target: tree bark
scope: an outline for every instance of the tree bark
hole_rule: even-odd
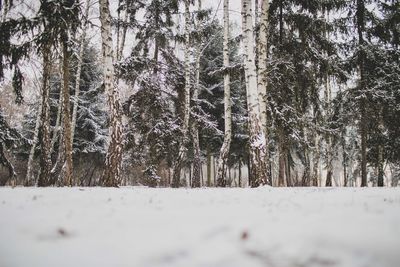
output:
[[[382,137],[380,141],[379,139],[378,150],[378,175],[378,187],[383,187],[384,185],[384,150],[382,142]],[[381,109],[379,112],[379,133],[383,138],[384,130],[382,108]]]
[[[105,162],[105,169],[102,176],[102,186],[112,186],[117,187],[121,181],[122,155],[122,119],[120,99],[118,89],[115,84],[114,76],[113,55],[113,48],[111,26],[111,17],[108,0],[99,0],[101,27],[102,44],[104,84],[108,97],[108,103],[110,111],[110,122],[109,133],[110,139]]]
[[[253,23],[251,7],[251,1],[247,0],[242,0],[242,26],[244,49],[245,72],[247,79],[247,86],[246,90],[247,94],[248,106],[250,155],[251,173],[251,186],[254,187],[268,183],[267,170],[267,165],[265,161],[266,149],[266,145],[265,136],[262,130],[260,116],[260,111],[257,84],[257,75],[255,63],[254,44]]]
[[[120,44],[118,55],[119,57],[116,59],[119,61],[122,59],[125,45],[126,38],[128,26],[129,13],[129,9],[131,2],[132,1],[127,1],[126,5],[127,3],[125,14],[124,23],[122,33],[122,38]]]
[[[224,76],[224,109],[225,115],[224,136],[224,140],[220,152],[220,156],[218,161],[217,180],[217,186],[224,187],[226,186],[226,171],[230,148],[232,136],[232,120],[231,103],[230,80],[230,75],[228,69],[230,64],[229,53],[229,37],[230,33],[229,28],[229,0],[224,0],[224,27],[223,50],[223,59],[225,71]]]
[[[258,70],[258,93],[260,112],[261,127],[263,132],[265,136],[266,143],[265,156],[265,162],[268,163],[269,162],[268,145],[268,140],[267,117],[267,84],[268,86],[267,66],[268,30],[269,26],[268,22],[269,4],[269,0],[261,0],[260,27],[259,31],[258,50],[259,55]],[[270,174],[268,171],[268,181],[271,182]]]
[[[2,11],[1,18],[1,22],[5,22],[7,18],[7,15],[10,7],[10,3],[9,0],[4,0],[4,1],[1,5],[1,0],[0,3]]]
[[[181,141],[177,158],[175,162],[172,187],[176,188],[180,186],[180,175],[183,162],[185,156],[187,151],[187,142],[189,129],[190,107],[190,86],[191,88],[190,75],[191,72],[190,67],[190,60],[189,56],[190,50],[190,9],[189,11],[190,2],[189,0],[185,0],[185,47],[184,51],[185,55],[185,81],[184,102],[183,123],[182,132],[183,136]]]
[[[278,158],[279,157],[278,161],[279,161],[278,180],[278,186],[280,187],[284,187],[285,185],[285,160],[286,158],[285,153],[286,151],[284,147],[284,142],[282,141],[283,137],[281,135],[280,137],[279,148],[278,152],[279,152]]]
[[[200,152],[199,135],[198,124],[195,118],[193,118],[193,127],[192,131],[193,143],[194,154],[192,187],[200,187],[201,185],[200,177],[201,173],[201,157]],[[200,67],[201,51],[201,47],[199,44],[197,47],[196,74],[196,83],[193,89],[193,101],[197,107],[198,98],[200,87]],[[200,12],[202,7],[201,0],[198,0],[198,12]],[[199,19],[198,24],[199,25],[201,21]]]
[[[363,35],[365,31],[365,5],[364,0],[357,0],[357,12],[356,10],[357,23],[358,43],[360,50],[358,57],[358,63],[360,78],[359,82],[360,90],[364,90],[365,85],[364,62],[364,50],[363,52],[364,40]],[[365,97],[363,93],[360,99],[360,115],[359,130],[361,141],[361,186],[363,187],[367,186],[367,155],[366,150],[367,142],[366,144],[367,138],[366,105]]]
[[[0,142],[0,164],[4,166],[8,169],[9,174],[7,178],[5,179],[0,179],[0,186],[4,186],[9,180],[17,176],[16,175],[14,168],[12,164],[5,154],[4,151],[6,149],[2,142],[1,144]]]
[[[62,44],[63,50],[63,85],[62,89],[63,93],[63,126],[64,132],[63,136],[65,157],[65,161],[63,166],[64,172],[64,184],[68,186],[72,186],[73,163],[72,154],[72,139],[70,105],[69,77],[69,62],[68,41],[69,40],[65,39]]]
[[[261,126],[264,132],[265,136],[267,136],[267,87],[268,83],[267,66],[268,30],[269,27],[268,22],[269,0],[262,0],[261,4],[260,27],[258,53],[259,51],[258,76],[258,97],[260,105],[260,112]]]
[[[40,128],[41,136],[41,150],[40,169],[41,169],[38,181],[38,186],[43,187],[49,185],[50,181],[51,158],[50,155],[50,116],[49,95],[50,91],[49,84],[50,70],[51,66],[50,57],[50,51],[51,47],[49,44],[45,44],[42,51],[43,61],[42,89],[42,101],[41,124]]]
[[[82,33],[80,37],[79,46],[79,51],[77,67],[76,75],[75,80],[75,87],[74,102],[72,116],[72,137],[71,135],[72,143],[74,140],[76,126],[79,103],[80,88],[81,76],[83,60],[84,47],[84,43],[86,38],[86,34],[88,26],[88,19],[90,7],[90,1],[92,0],[86,0],[85,14],[84,21],[84,25]],[[76,181],[75,184],[77,184]]]
[[[333,152],[332,135],[330,132],[326,134],[326,144],[327,164],[326,168],[327,170],[325,186],[328,187],[332,186],[333,166]],[[325,122],[327,123],[330,118],[331,112],[331,94],[330,79],[329,74],[330,73],[326,72],[325,77]],[[329,15],[327,11],[326,16],[324,12],[325,22],[325,27],[324,29],[326,38],[329,40],[329,34],[326,27],[326,20],[329,19]]]
[[[57,114],[56,119],[56,123],[53,129],[52,133],[51,146],[50,151],[51,149],[51,154],[53,154],[57,140],[61,140],[60,136],[59,135],[61,128],[62,121],[63,95],[63,88],[62,90],[63,84],[63,59],[62,52],[60,52],[59,55],[59,65],[60,85]],[[59,151],[61,148],[61,143],[59,143]],[[62,44],[59,45],[62,46]]]
[[[38,143],[39,136],[39,132],[41,120],[42,104],[42,103],[40,98],[40,102],[37,116],[35,126],[33,140],[28,159],[27,169],[25,181],[25,185],[30,186],[34,185],[35,183],[34,179],[32,177],[32,169],[34,158],[37,143]]]
[[[209,146],[207,146],[207,186],[210,187],[211,187],[211,152]]]

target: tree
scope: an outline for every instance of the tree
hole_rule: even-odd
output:
[[[137,43],[133,47],[130,55],[119,63],[118,70],[121,79],[127,82],[132,93],[124,104],[124,112],[129,121],[126,132],[126,151],[129,155],[130,160],[127,169],[134,169],[135,172],[130,174],[138,183],[153,186],[170,184],[171,181],[162,181],[162,174],[169,171],[177,154],[177,147],[182,134],[179,128],[181,111],[180,104],[180,95],[184,88],[184,67],[180,59],[175,55],[174,46],[174,41],[180,38],[173,32],[176,25],[172,15],[178,11],[178,2],[174,0],[163,1],[153,0],[141,5],[139,2],[129,6],[130,17],[139,11],[145,13],[143,21],[136,21],[130,18],[129,26],[135,31]]]
[[[56,178],[50,179],[51,162],[50,133],[49,83],[51,64],[51,49],[56,46],[59,40],[62,48],[63,62],[62,72],[63,76],[63,85],[62,89],[63,95],[63,125],[64,130],[63,134],[65,162],[63,166],[65,183],[71,186],[72,182],[72,173],[73,169],[72,154],[71,125],[69,89],[69,37],[79,25],[78,16],[80,9],[79,3],[75,0],[66,0],[59,3],[46,0],[41,0],[40,10],[37,19],[41,20],[43,25],[43,32],[40,33],[38,40],[39,47],[42,53],[43,59],[42,110],[41,114],[42,118],[42,124],[41,131],[42,135],[41,152],[42,156],[41,165],[41,171],[38,183],[39,186],[47,186],[56,182]]]
[[[108,103],[110,111],[109,144],[105,162],[105,168],[102,179],[103,186],[118,186],[121,180],[122,150],[122,120],[121,107],[118,89],[115,85],[114,75],[112,38],[111,25],[111,17],[108,0],[99,0],[102,42],[103,66],[103,77],[105,90],[108,96]]]
[[[229,56],[229,39],[230,35],[229,30],[229,0],[224,0],[224,29],[223,52],[223,58],[225,71],[224,76],[224,109],[225,115],[224,140],[223,144],[221,148],[219,160],[218,162],[217,183],[218,186],[225,186],[226,182],[226,170],[232,136],[232,113],[231,108],[230,75],[228,71],[230,63]]]
[[[3,112],[0,106],[0,164],[8,169],[8,176],[0,178],[0,186],[4,186],[8,181],[16,176],[16,173],[13,165],[9,159],[6,154],[6,149],[14,147],[22,142],[23,140],[21,136],[17,130],[9,126],[5,119]]]
[[[251,186],[255,187],[262,184],[266,184],[268,180],[267,173],[267,168],[265,159],[266,151],[266,145],[265,136],[261,125],[260,108],[258,93],[254,48],[253,36],[253,18],[251,5],[251,1],[247,0],[242,0],[242,30],[244,49],[244,61],[246,77],[247,104],[248,110],[249,129],[250,161],[251,166],[250,167],[251,172],[250,176],[252,181]]]
[[[173,176],[172,187],[180,187],[180,180],[181,170],[184,158],[187,151],[187,146],[189,134],[190,105],[191,78],[190,51],[190,9],[189,11],[190,4],[190,0],[185,0],[185,39],[184,52],[185,60],[184,58],[185,82],[184,96],[183,113],[183,120],[182,131],[183,135],[179,146],[179,150],[177,158],[174,163]]]
[[[265,157],[265,161],[268,165],[269,160],[268,151],[268,135],[267,112],[267,93],[268,75],[267,71],[268,51],[268,27],[269,4],[269,0],[261,0],[261,10],[259,24],[259,35],[257,47],[258,57],[257,82],[259,103],[260,113],[261,127],[265,137],[266,141]],[[267,179],[266,181],[271,182],[271,176],[269,172],[267,172]]]

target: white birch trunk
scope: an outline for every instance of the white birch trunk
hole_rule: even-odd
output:
[[[226,71],[229,67],[230,63],[229,56],[229,38],[230,34],[229,29],[229,0],[224,0],[224,28],[223,51],[223,59],[225,71],[224,78],[224,111],[225,115],[224,136],[224,141],[220,151],[220,156],[218,161],[217,178],[217,186],[226,186],[226,173],[227,163],[229,155],[230,147],[232,136],[232,124],[231,103],[230,80],[230,74]]]
[[[269,28],[268,22],[269,4],[269,0],[261,0],[261,10],[259,22],[260,24],[258,46],[259,59],[258,60],[258,97],[260,109],[260,113],[261,127],[265,137],[265,141],[266,145],[265,150],[265,161],[267,165],[267,169],[268,171],[269,163],[268,133],[267,124],[267,88],[268,84],[267,67],[267,62],[268,52],[267,54],[268,45],[267,41]],[[271,184],[272,180],[271,173],[267,172],[267,179]]]
[[[257,75],[256,67],[255,63],[254,42],[253,21],[251,7],[251,0],[242,0],[242,16],[244,24],[242,26],[244,47],[245,47],[244,53],[246,82],[247,84],[246,92],[247,91],[249,126],[250,157],[251,171],[251,186],[256,186],[267,183],[267,168],[265,158],[266,145],[265,136],[262,130],[260,116],[260,109],[258,96]]]
[[[260,25],[259,39],[258,48],[259,55],[258,72],[258,94],[260,106],[260,112],[261,126],[266,136],[267,136],[267,95],[266,97],[267,91],[267,50],[268,44],[267,46],[268,28],[269,28],[268,21],[269,4],[269,0],[262,0],[261,4]]]
[[[110,111],[110,120],[109,133],[110,139],[105,164],[105,168],[102,179],[102,186],[118,186],[121,180],[122,154],[122,118],[119,92],[115,84],[114,76],[113,55],[113,47],[111,27],[111,17],[108,0],[99,0],[101,28],[102,45],[103,63],[103,75],[105,90],[108,96],[108,103]]]

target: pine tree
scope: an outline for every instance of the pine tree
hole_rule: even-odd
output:
[[[185,86],[184,93],[183,112],[182,139],[180,142],[178,155],[175,161],[173,171],[173,176],[172,187],[180,187],[180,182],[182,165],[186,154],[187,154],[187,148],[189,133],[190,106],[191,79],[190,49],[190,22],[191,24],[190,15],[190,9],[189,11],[190,4],[190,0],[185,0],[185,35],[184,54]]]
[[[0,107],[0,164],[8,169],[8,176],[0,178],[0,186],[4,186],[8,181],[16,176],[15,168],[7,155],[6,150],[16,146],[21,143],[23,139],[19,132],[15,129],[9,126]]]

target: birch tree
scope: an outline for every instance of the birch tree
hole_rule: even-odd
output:
[[[230,80],[230,75],[228,69],[230,64],[229,53],[229,37],[230,33],[229,28],[229,0],[224,0],[224,27],[223,50],[223,57],[225,73],[224,74],[224,111],[225,115],[224,117],[225,121],[224,134],[224,141],[220,151],[220,156],[218,160],[217,179],[217,186],[226,186],[226,181],[225,177],[226,175],[226,168],[229,155],[230,147],[232,136],[232,118],[231,103]]]
[[[258,73],[257,77],[258,81],[258,98],[259,102],[260,112],[261,127],[266,140],[265,155],[265,161],[268,167],[269,158],[268,151],[268,141],[267,118],[267,81],[268,77],[267,70],[267,65],[268,33],[269,29],[268,20],[269,4],[269,0],[261,0],[260,26],[259,32],[258,47]],[[271,178],[272,177],[267,177],[268,181],[271,181]],[[271,175],[267,173],[268,176]]]
[[[115,84],[114,76],[113,55],[113,48],[111,26],[111,17],[109,5],[109,0],[100,0],[99,3],[100,13],[101,29],[102,45],[104,85],[108,98],[108,103],[110,111],[109,144],[105,162],[105,169],[102,178],[102,186],[118,186],[121,180],[122,150],[122,120],[121,107],[118,89]]]
[[[268,34],[268,18],[269,4],[269,0],[262,0],[261,5],[260,21],[260,25],[258,45],[259,60],[258,67],[258,94],[260,106],[260,114],[261,126],[264,132],[265,136],[267,136],[267,83],[267,50],[268,46],[267,42]]]
[[[254,187],[262,184],[266,184],[268,180],[267,173],[267,168],[265,160],[266,150],[266,145],[265,136],[262,129],[261,122],[260,107],[258,93],[257,78],[257,74],[255,62],[253,25],[252,4],[251,0],[242,0],[242,31],[244,51],[244,64],[246,79],[246,87],[248,110],[248,119],[250,154],[251,186]]]

